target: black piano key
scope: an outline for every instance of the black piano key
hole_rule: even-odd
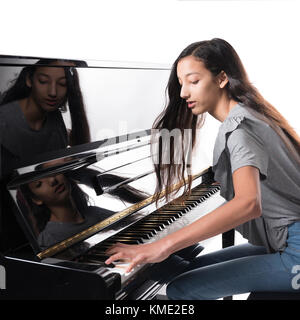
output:
[[[210,192],[212,190],[210,189],[205,189],[207,190],[199,189],[196,189],[192,190],[191,194],[195,194],[195,193],[204,195]]]
[[[162,226],[160,227],[164,228],[170,224],[170,222],[164,221],[151,220],[147,220],[147,222],[153,223],[159,225],[157,226]]]
[[[155,218],[160,218],[158,217],[162,216],[162,218],[167,219],[165,220],[170,221],[172,222],[176,221],[176,216],[172,215],[155,214],[154,214],[151,214],[151,216]]]
[[[198,189],[202,191],[211,192],[213,190],[217,190],[220,188],[213,186],[209,186],[204,189]]]
[[[143,232],[145,233],[139,232],[125,232],[123,233],[122,231],[122,235],[127,236],[136,235],[143,239],[148,240],[146,239],[151,239],[151,234],[149,233]]]
[[[142,238],[140,237],[135,237],[137,236],[133,237],[123,236],[124,235],[120,234],[119,235],[114,237],[112,240],[113,241],[118,242],[122,242],[123,240],[126,241],[130,241],[137,242],[137,244],[139,243],[143,243]]]
[[[163,214],[170,215],[176,218],[179,218],[183,216],[184,214],[184,213],[176,211],[164,210],[161,211],[160,210],[158,214]]]
[[[195,191],[192,195],[193,196],[195,196],[207,198],[209,197],[209,193],[211,192],[206,192],[204,193],[199,191]]]
[[[165,228],[161,226],[154,223],[140,222],[139,222],[137,226],[137,227],[141,226],[142,227],[147,227],[147,225],[150,229],[150,227],[154,230],[160,231],[164,229]]]
[[[121,239],[117,239],[115,240],[105,241],[106,244],[110,244],[111,246],[114,245],[119,242],[121,243],[128,244],[139,244],[139,241],[137,240]]]
[[[122,231],[121,232],[122,235],[129,235],[144,236],[151,235],[151,232],[143,231],[137,231],[131,227],[132,228],[128,228]]]
[[[105,261],[99,260],[100,259],[96,256],[90,255],[88,256],[82,256],[79,261],[83,263],[91,263],[95,264],[108,268],[113,268],[116,266],[113,264],[108,264],[108,265],[103,262]]]
[[[170,215],[169,217],[162,215],[158,215],[152,214],[146,218],[145,221],[149,220],[164,221],[171,221],[173,220],[173,216]]]
[[[208,193],[213,189],[215,188],[211,188],[207,187],[208,188],[196,188],[196,189],[191,192],[193,193],[195,192]]]
[[[154,223],[158,223],[156,224],[163,223],[161,224],[165,223],[169,224],[171,221],[172,220],[167,221],[169,220],[163,217],[162,218],[156,217],[150,217],[145,220],[143,221],[145,222]]]
[[[193,200],[194,199],[203,201],[204,200],[210,197],[206,195],[191,195],[189,198],[189,200]]]
[[[186,209],[186,206],[178,204],[169,204],[169,205],[165,207],[169,208],[168,207],[175,209],[182,210]]]
[[[128,231],[133,232],[137,231],[138,232],[146,232],[151,234],[151,236],[153,236],[157,234],[157,231],[155,230],[151,227],[147,225],[145,226],[140,225],[142,224],[135,224],[134,227],[130,227],[130,229],[128,229]]]
[[[139,236],[150,235],[150,236],[152,235],[151,231],[147,230],[140,231],[136,230],[136,224],[132,225],[134,226],[131,226],[128,228],[120,232],[125,235],[128,233],[128,235],[134,235]]]
[[[194,207],[198,205],[198,201],[196,200],[186,200],[185,203],[188,207],[189,206]]]
[[[151,227],[147,225],[145,227],[145,225],[143,226],[137,226],[134,228],[138,231],[146,230],[147,231],[151,231],[153,237],[154,236],[157,234],[157,231]]]
[[[165,207],[163,210],[176,212],[180,212],[183,213],[183,214],[188,212],[188,209],[185,207],[184,207],[180,209],[177,208],[173,206],[167,206],[169,207]]]

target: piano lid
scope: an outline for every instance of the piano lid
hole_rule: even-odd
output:
[[[8,133],[1,141],[7,152],[17,156],[19,161],[14,161],[14,167],[20,167],[31,162],[37,162],[41,160],[34,157],[38,154],[64,149],[68,145],[73,147],[87,143],[102,141],[106,139],[123,136],[138,131],[146,131],[151,128],[154,121],[165,105],[165,91],[170,72],[170,68],[166,65],[145,63],[105,61],[84,61],[65,59],[30,57],[7,56],[0,55],[0,129]],[[26,105],[29,99],[39,102],[40,106],[50,114],[52,122],[56,122],[57,126],[44,127],[28,124],[27,115],[23,113],[25,109],[30,110],[30,105]],[[65,87],[65,91],[59,96],[58,91],[55,93],[43,92],[43,88],[48,88],[52,81],[57,91]],[[27,134],[28,125],[34,130],[39,132],[40,139]],[[65,139],[63,129],[69,133]],[[54,115],[58,109],[61,115]],[[57,133],[50,133],[51,129]],[[49,125],[50,121],[43,123]],[[8,115],[10,110],[13,115]],[[6,124],[4,128],[3,119]],[[44,137],[48,135],[48,140]],[[62,116],[62,120],[58,119]]]
[[[111,68],[134,69],[145,69],[170,70],[170,66],[165,64],[155,63],[138,62],[128,61],[119,61],[97,60],[76,60],[63,58],[37,57],[22,56],[6,55],[0,55],[0,66],[21,66],[23,67],[29,65],[45,65],[45,61],[54,62],[61,61],[66,62],[65,66],[69,66],[68,62],[74,63],[76,67],[104,68]],[[48,65],[51,66],[51,63]]]

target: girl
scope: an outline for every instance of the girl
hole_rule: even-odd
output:
[[[7,90],[2,99],[0,109],[0,119],[2,158],[4,162],[4,171],[10,171],[6,169],[6,165],[11,166],[13,161],[30,157],[36,154],[63,148],[79,144],[90,142],[90,133],[85,111],[77,73],[74,66],[78,65],[78,62],[46,59],[41,59],[34,65],[23,68],[13,86]],[[68,103],[72,124],[71,132],[67,132],[61,113],[65,108],[65,103]]]
[[[171,71],[168,87],[169,103],[154,125],[156,130],[180,128],[183,137],[187,128],[192,132],[192,146],[195,146],[196,128],[206,112],[221,122],[214,149],[213,165],[215,180],[221,184],[221,194],[228,202],[195,222],[155,242],[136,246],[116,245],[107,251],[111,256],[106,263],[121,259],[129,261],[128,272],[138,264],[162,261],[175,251],[229,230],[235,228],[248,240],[248,244],[234,246],[206,255],[199,256],[192,261],[186,272],[178,276],[168,285],[167,294],[170,299],[216,299],[226,296],[254,291],[295,291],[298,287],[295,283],[295,271],[300,264],[300,138],[278,111],[263,98],[250,82],[237,54],[230,44],[220,38],[190,44],[180,55],[175,62]],[[175,164],[174,157],[170,156],[171,164],[163,163],[160,156],[156,169],[158,180],[157,191],[168,190],[175,180],[186,177],[186,173],[190,166],[182,156],[182,165]],[[163,154],[161,143],[159,152]]]

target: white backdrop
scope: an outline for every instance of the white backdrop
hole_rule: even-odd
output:
[[[112,60],[154,62],[171,64],[185,46],[192,42],[217,37],[224,38],[234,46],[243,61],[251,80],[266,98],[278,108],[296,129],[300,134],[300,103],[298,98],[299,86],[298,76],[300,69],[300,51],[299,40],[300,21],[298,17],[300,6],[300,0],[272,0],[248,1],[244,0],[228,1],[140,0],[42,0],[0,0],[1,17],[0,22],[1,37],[0,54],[7,54],[73,58],[89,60]]]

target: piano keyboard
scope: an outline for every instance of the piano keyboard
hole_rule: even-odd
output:
[[[85,263],[100,264],[107,267],[109,273],[116,272],[121,275],[121,283],[124,285],[131,276],[144,266],[139,266],[134,269],[128,274],[124,273],[129,263],[116,262],[109,266],[104,265],[104,261],[109,257],[105,253],[108,248],[117,243],[136,244],[150,243],[160,239],[173,232],[195,221],[201,217],[224,203],[224,199],[219,194],[220,185],[200,184],[192,189],[191,194],[188,199],[181,204],[177,204],[173,201],[140,220],[126,229],[102,242],[94,246],[77,260]]]

